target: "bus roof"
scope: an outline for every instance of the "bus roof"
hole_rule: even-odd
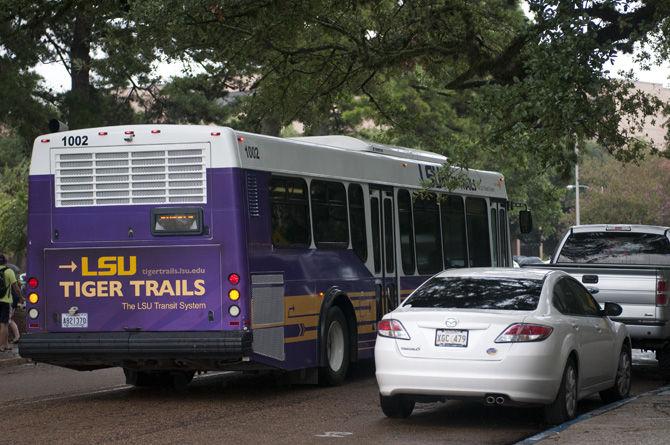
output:
[[[445,156],[430,152],[402,147],[379,144],[341,135],[283,138],[238,131],[227,127],[199,125],[125,125],[75,130],[43,135],[35,139],[30,171],[30,175],[47,175],[56,173],[56,153],[90,153],[153,150],[159,147],[167,149],[172,146],[196,146],[207,147],[206,168],[226,168],[235,167],[274,172],[281,174],[308,176],[413,188],[421,187],[422,181],[430,178],[447,160]],[[477,170],[465,170],[467,184],[455,192],[506,199],[505,180],[500,173]]]

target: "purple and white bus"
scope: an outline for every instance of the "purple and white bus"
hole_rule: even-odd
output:
[[[434,189],[434,196],[419,199],[413,192],[445,162],[445,157],[432,153],[371,143],[344,136],[331,136],[282,139],[211,126],[133,125],[52,133],[36,139],[30,168],[28,271],[28,334],[21,338],[21,356],[82,371],[115,366],[123,367],[129,383],[144,385],[157,381],[190,381],[195,371],[262,369],[297,370],[306,381],[341,382],[351,362],[373,357],[376,322],[428,277],[448,267],[511,265],[506,189],[502,174],[470,170],[466,187],[449,192]]]

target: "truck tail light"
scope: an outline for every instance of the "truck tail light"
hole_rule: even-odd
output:
[[[496,339],[494,343],[506,343],[529,342],[535,342],[545,340],[552,332],[554,328],[547,326],[534,324],[520,323],[515,323],[506,328]]]
[[[667,282],[662,279],[657,279],[656,298],[656,306],[666,306],[668,302],[667,287]]]
[[[410,338],[409,334],[406,331],[400,321],[392,319],[384,319],[379,322],[377,328],[378,335],[383,337],[387,337],[399,339],[409,340]]]

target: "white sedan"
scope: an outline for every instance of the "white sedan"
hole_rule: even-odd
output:
[[[453,269],[434,276],[412,293],[398,308],[384,316],[379,323],[375,350],[376,372],[382,410],[388,417],[408,417],[417,402],[456,399],[478,400],[489,405],[540,405],[544,407],[546,421],[556,424],[575,417],[577,400],[598,392],[608,402],[628,397],[631,377],[631,343],[625,326],[607,318],[621,314],[621,306],[607,302],[603,310],[583,285],[563,271],[511,269]]]

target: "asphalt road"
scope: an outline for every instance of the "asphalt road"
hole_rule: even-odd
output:
[[[199,375],[185,392],[127,387],[120,368],[90,372],[77,372],[45,365],[25,365],[0,369],[0,400],[6,416],[0,431],[0,444],[69,443],[78,445],[92,443],[166,444],[277,443],[358,443],[413,444],[447,443],[454,444],[510,444],[545,429],[538,409],[486,407],[476,404],[456,401],[418,405],[411,418],[399,421],[385,418],[379,409],[373,367],[369,364],[359,366],[344,386],[333,388],[310,386],[285,386],[268,376],[254,376],[226,373]],[[632,393],[637,394],[663,385],[650,360],[637,356]],[[598,397],[580,402],[580,412],[603,406]]]

